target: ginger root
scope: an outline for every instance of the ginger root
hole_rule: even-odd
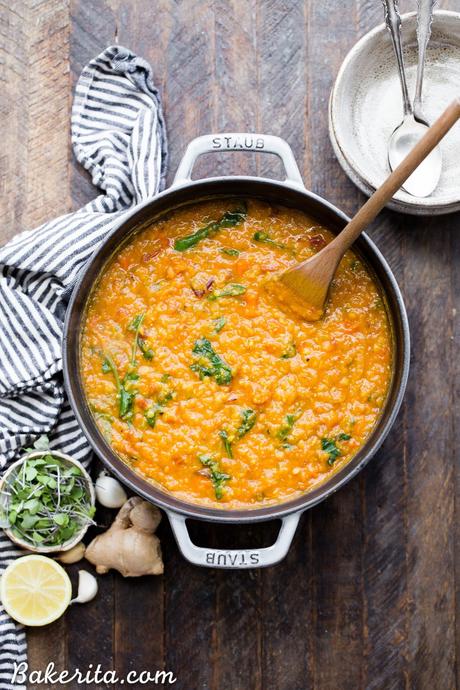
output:
[[[104,533],[93,539],[86,549],[85,558],[95,566],[98,574],[105,574],[111,569],[116,569],[125,577],[134,577],[151,574],[155,575],[163,573],[163,564],[159,539],[154,533],[161,519],[160,510],[139,497],[132,497],[126,501],[119,511],[111,527]]]

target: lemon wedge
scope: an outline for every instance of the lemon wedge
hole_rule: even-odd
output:
[[[6,568],[2,575],[0,583],[0,599],[7,613],[16,621],[28,626],[43,626],[56,620],[64,613],[70,602],[72,593],[70,580],[64,569],[52,559],[39,555],[28,555],[17,559]]]

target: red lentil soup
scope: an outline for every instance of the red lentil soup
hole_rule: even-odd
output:
[[[220,200],[183,207],[137,234],[112,260],[93,289],[82,338],[81,364],[86,395],[97,425],[113,449],[134,471],[183,500],[207,506],[231,508],[253,508],[293,499],[326,480],[355,455],[369,436],[384,406],[391,376],[393,340],[381,291],[363,262],[349,250],[338,268],[324,317],[311,323],[281,309],[264,287],[277,272],[312,255],[332,239],[332,233],[301,212],[252,200]]]

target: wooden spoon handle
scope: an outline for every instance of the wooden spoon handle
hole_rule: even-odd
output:
[[[334,250],[343,253],[355,240],[366,226],[370,224],[386,204],[407,179],[435,147],[460,117],[460,98],[456,98],[427,131],[422,138],[384,182],[373,194],[336,238],[330,243],[329,248],[334,245]]]

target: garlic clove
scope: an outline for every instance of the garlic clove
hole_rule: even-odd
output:
[[[95,488],[97,500],[102,506],[110,508],[119,508],[124,504],[127,499],[127,495],[122,485],[114,478],[102,472],[101,473],[95,483]]]
[[[80,569],[78,572],[79,577],[77,597],[71,600],[70,604],[79,603],[86,603],[94,599],[98,591],[98,586],[97,579],[90,573]]]
[[[63,551],[57,554],[55,558],[62,563],[67,564],[72,564],[77,562],[83,559],[85,552],[85,546],[83,542],[79,542],[73,547],[67,551]]]

